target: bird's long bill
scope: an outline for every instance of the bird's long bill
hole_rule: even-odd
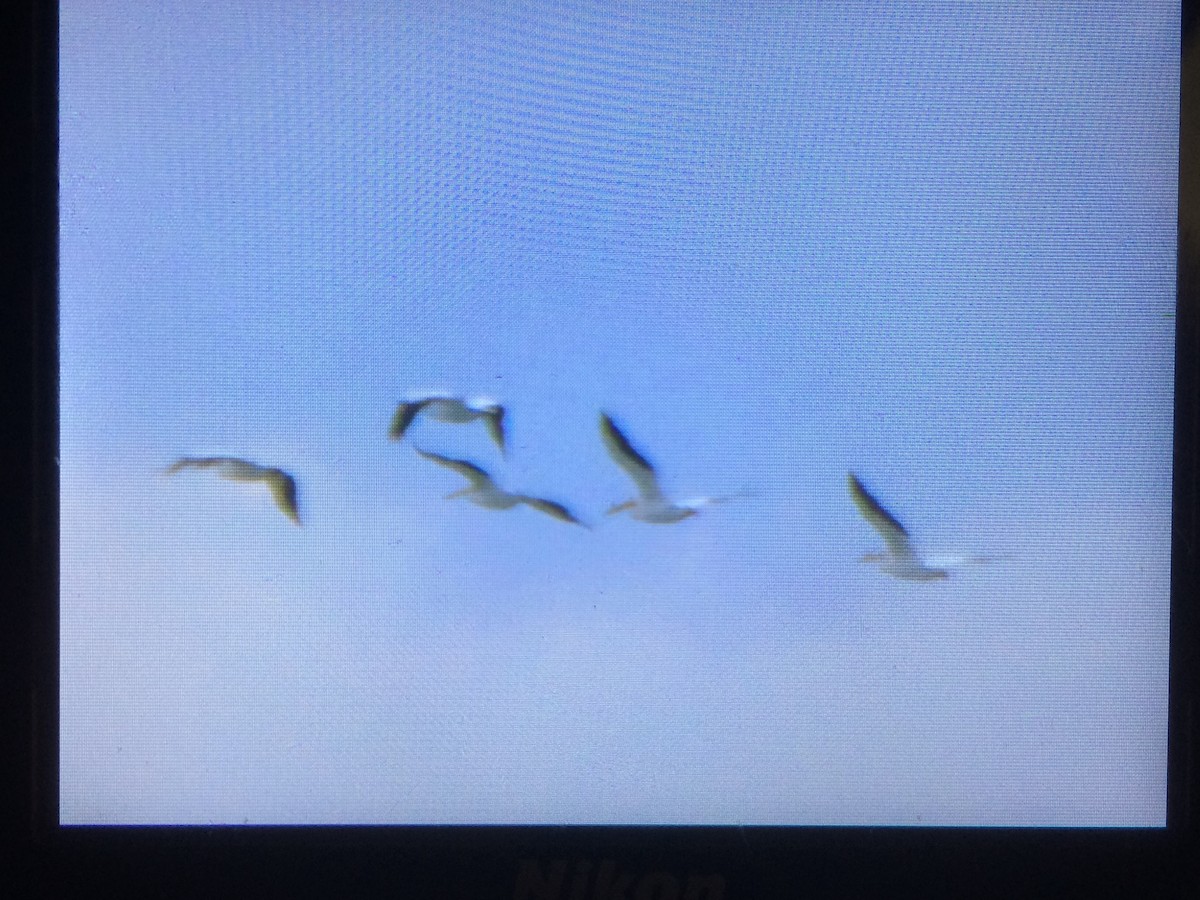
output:
[[[633,500],[630,500],[623,503],[615,505],[610,508],[606,511],[606,515],[612,515],[633,507],[637,502]]]
[[[474,486],[468,486],[445,495],[444,499],[453,499],[464,496],[470,493],[474,490]]]

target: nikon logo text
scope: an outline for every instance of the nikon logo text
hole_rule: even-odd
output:
[[[663,870],[638,873],[622,869],[611,859],[602,860],[597,866],[588,860],[578,860],[570,867],[567,860],[552,860],[543,864],[534,858],[520,861],[513,900],[723,900],[725,892],[725,879],[719,874],[702,875],[690,873],[684,878]]]

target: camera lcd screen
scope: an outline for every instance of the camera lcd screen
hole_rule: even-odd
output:
[[[510,3],[91,3],[63,0],[60,16],[60,821],[64,824],[445,824],[1165,826],[1180,23],[1178,4]]]

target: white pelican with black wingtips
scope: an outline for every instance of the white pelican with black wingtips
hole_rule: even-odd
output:
[[[393,440],[401,440],[414,419],[420,414],[429,416],[438,421],[458,424],[470,422],[480,418],[485,418],[490,436],[503,452],[505,448],[504,420],[505,408],[489,398],[475,398],[470,400],[445,396],[429,396],[400,403],[393,416],[389,430],[389,437]]]
[[[258,465],[243,459],[231,457],[183,457],[164,470],[164,474],[172,475],[186,468],[207,469],[216,469],[218,475],[228,480],[243,482],[260,482],[267,485],[278,508],[297,525],[301,524],[297,502],[297,489],[295,479],[282,469]]]
[[[729,497],[704,497],[682,503],[672,502],[663,495],[653,466],[632,445],[608,413],[600,412],[600,433],[606,449],[610,456],[633,480],[638,490],[638,497],[613,506],[607,512],[608,516],[626,510],[633,519],[653,524],[671,524],[695,515],[703,506],[728,501]]]
[[[420,456],[437,464],[456,472],[469,480],[471,484],[446,496],[445,500],[462,497],[482,507],[498,510],[506,510],[524,504],[562,521],[587,527],[564,506],[553,501],[505,491],[497,486],[489,474],[478,466],[467,461],[454,459],[415,448]]]
[[[851,495],[860,512],[867,521],[882,537],[888,549],[886,553],[865,554],[860,561],[874,563],[884,572],[898,578],[917,581],[927,581],[947,579],[951,570],[965,565],[992,562],[992,557],[953,555],[925,556],[916,550],[906,529],[867,489],[854,473],[848,473],[848,484]]]

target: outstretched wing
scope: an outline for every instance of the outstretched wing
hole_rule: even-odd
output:
[[[261,466],[246,460],[233,458],[219,460],[219,476],[228,480],[243,482],[270,481],[274,472],[281,472],[281,470]]]
[[[588,527],[577,518],[564,506],[553,501],[525,496],[521,496],[521,500],[528,505],[544,513],[562,521]]]
[[[171,475],[187,468],[198,468],[203,469],[224,466],[228,463],[239,461],[231,457],[210,457],[200,458],[182,457],[164,470],[164,474]]]
[[[908,533],[901,523],[880,504],[853,473],[848,473],[848,483],[852,497],[861,514],[876,531],[880,533],[892,554],[898,558],[911,558],[915,556]]]
[[[271,469],[266,479],[275,502],[280,510],[298,525],[302,525],[298,510],[296,479],[287,473],[279,469]]]
[[[602,412],[600,416],[600,432],[607,451],[611,457],[634,481],[643,500],[649,503],[661,501],[662,496],[653,467],[631,444],[609,415]]]
[[[498,445],[503,453],[505,449],[505,438],[504,419],[506,411],[503,407],[497,406],[487,417],[487,425],[489,433],[494,442]]]
[[[406,402],[399,404],[391,422],[389,430],[389,437],[393,440],[400,440],[417,415],[430,401],[426,398],[425,400]]]
[[[458,460],[424,451],[419,448],[415,448],[418,455],[435,463],[456,472],[469,480],[477,488],[495,488],[494,482],[485,470],[465,460]]]
[[[216,469],[219,476],[228,480],[242,482],[265,482],[271,491],[274,501],[280,510],[299,526],[301,522],[298,511],[296,482],[292,476],[281,469],[265,467],[240,458],[228,457],[185,458],[178,460],[165,470],[165,474],[173,474],[185,468]]]

